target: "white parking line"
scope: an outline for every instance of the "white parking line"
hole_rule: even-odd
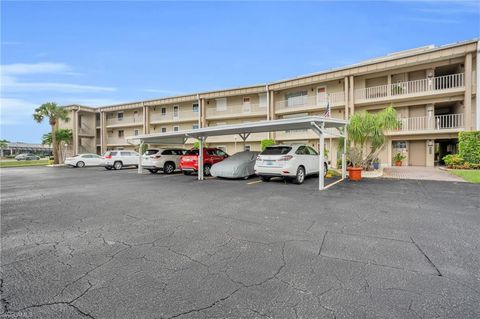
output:
[[[250,185],[260,183],[263,181],[259,180],[255,180],[257,181],[248,182],[247,185]]]

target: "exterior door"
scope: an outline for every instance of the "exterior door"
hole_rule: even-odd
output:
[[[139,121],[139,115],[138,111],[134,111],[133,115],[134,123],[138,123]]]
[[[178,119],[179,117],[179,107],[180,106],[177,105],[173,106],[173,117],[174,119]]]
[[[317,106],[320,106],[325,107],[327,104],[327,94],[326,87],[324,86],[319,86],[321,87],[317,87],[316,99],[317,101]]]
[[[243,100],[243,113],[250,113],[251,111],[251,101],[250,97],[244,97]]]
[[[425,141],[410,141],[409,144],[409,165],[414,166],[426,166],[426,146]]]

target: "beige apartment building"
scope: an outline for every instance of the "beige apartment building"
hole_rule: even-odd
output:
[[[480,130],[479,108],[476,95],[479,83],[478,40],[473,40],[438,47],[428,46],[394,53],[349,66],[265,84],[149,100],[97,108],[74,105],[66,106],[71,112],[71,121],[60,125],[73,129],[75,139],[69,149],[71,153],[91,152],[101,154],[110,149],[136,149],[138,147],[127,142],[128,137],[149,133],[187,130],[201,127],[324,114],[327,106],[330,105],[332,117],[346,119],[356,112],[376,112],[390,105],[398,112],[399,124],[398,129],[387,132],[388,140],[380,155],[380,161],[383,166],[391,165],[393,155],[399,152],[407,156],[402,165],[425,166],[435,166],[446,153],[456,153],[459,131]],[[272,138],[279,143],[303,142],[318,148],[318,137],[311,131],[296,130],[292,131],[251,134],[245,143],[237,136],[210,137],[206,140],[208,145],[222,148],[231,154],[244,149],[259,150],[261,139]],[[336,166],[338,140],[333,137],[326,140],[329,159]],[[190,139],[185,147],[191,147],[194,141]]]

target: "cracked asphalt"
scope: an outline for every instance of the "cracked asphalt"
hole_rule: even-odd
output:
[[[286,184],[280,181],[265,183],[211,179],[199,183],[194,176],[136,174],[136,170],[108,171],[101,168],[81,169],[33,167],[1,169],[1,318],[480,318],[480,186],[467,183],[382,179],[340,183],[321,193],[317,191],[317,179],[308,179],[304,185]]]

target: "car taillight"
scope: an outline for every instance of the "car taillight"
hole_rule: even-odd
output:
[[[257,156],[256,159],[257,161],[261,161],[262,160],[261,156]]]
[[[276,161],[287,161],[293,158],[293,156],[291,155],[287,155],[283,156],[279,159]]]
[[[113,157],[111,155],[107,155],[103,157],[106,159],[110,159]]]

